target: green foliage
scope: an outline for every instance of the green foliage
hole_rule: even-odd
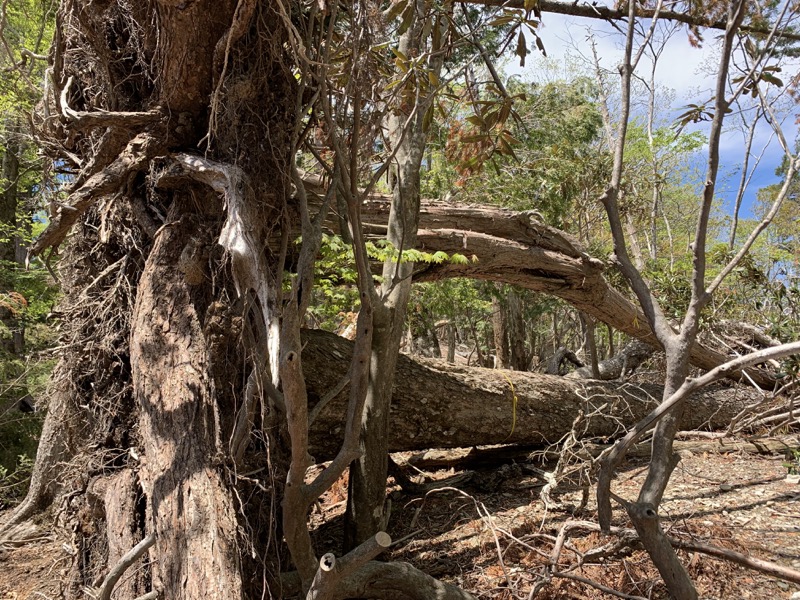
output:
[[[468,201],[497,204],[520,210],[536,210],[552,225],[562,228],[575,200],[583,195],[598,195],[601,183],[605,181],[610,162],[608,154],[600,149],[597,142],[602,128],[602,119],[595,102],[593,83],[585,78],[570,83],[560,82],[545,85],[509,83],[510,97],[491,102],[483,101],[476,114],[452,124],[445,154],[462,176],[456,182],[462,189],[461,195]],[[488,160],[491,168],[479,170]]]
[[[485,292],[485,284],[468,279],[458,278],[453,278],[439,282],[418,284],[414,286],[412,303],[418,303],[424,305],[435,315],[458,321],[463,320],[462,325],[468,318],[482,317],[491,313],[491,299]]]
[[[358,311],[359,298],[353,248],[339,236],[323,233],[320,250],[315,267],[315,289],[316,301],[311,303],[309,312],[316,325],[323,329],[334,330],[340,325],[342,315]],[[367,255],[376,262],[408,262],[434,264],[449,262],[456,264],[467,264],[472,260],[459,253],[449,255],[442,251],[429,253],[413,249],[404,250],[401,254],[387,239],[366,242]],[[373,275],[376,284],[380,282],[379,275]]]
[[[756,309],[769,320],[767,332],[772,336],[782,341],[788,342],[800,338],[800,286],[797,281],[790,284],[778,281],[769,286],[756,297]],[[793,359],[786,359],[786,371],[797,373],[797,358]]]
[[[13,63],[17,68],[5,69],[3,76],[0,80],[0,113],[17,115],[30,111],[39,97],[46,61],[32,58],[30,54],[39,55],[45,53],[52,39],[54,28],[54,19],[57,3],[52,0],[16,0],[3,3],[3,12],[4,26],[2,32],[4,43],[0,52],[3,56],[2,62],[6,65]]]

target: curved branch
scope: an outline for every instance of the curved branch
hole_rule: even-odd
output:
[[[151,547],[155,544],[155,534],[151,533],[124,555],[109,572],[103,581],[97,593],[96,600],[110,600],[111,595],[115,585],[127,569],[139,559]]]
[[[109,127],[118,127],[128,129],[137,129],[158,122],[164,116],[160,110],[133,112],[107,111],[103,110],[89,111],[76,111],[69,106],[68,95],[74,79],[71,75],[61,92],[60,100],[62,116],[70,122],[74,128]]]

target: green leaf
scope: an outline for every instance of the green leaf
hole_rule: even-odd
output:
[[[398,35],[402,35],[408,30],[412,23],[414,15],[415,9],[414,3],[412,1],[402,15],[402,20],[400,25],[398,29]]]
[[[762,80],[778,87],[783,87],[783,81],[777,77],[776,77],[770,73],[766,72],[762,72],[761,77]]]
[[[539,36],[536,36],[536,44],[538,49],[539,49],[543,56],[547,57],[547,55],[545,47],[543,42]]]
[[[434,105],[432,102],[424,114],[423,121],[423,131],[428,132],[433,121],[434,113]]]
[[[501,137],[498,141],[499,142],[500,152],[503,155],[510,156],[516,160],[518,159],[512,147],[506,140]]]
[[[491,21],[487,24],[490,27],[498,27],[506,25],[516,20],[513,15],[503,15],[496,18]]]

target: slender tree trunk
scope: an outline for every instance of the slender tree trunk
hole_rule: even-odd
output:
[[[412,281],[413,263],[403,262],[399,258],[395,261],[385,261],[378,305],[374,307],[370,381],[367,392],[361,439],[363,455],[351,465],[347,511],[345,518],[345,548],[350,548],[368,539],[385,526],[388,515],[384,513],[385,486],[388,473],[388,434],[391,398],[394,374]],[[387,240],[400,252],[416,247],[420,213],[420,174],[427,141],[426,113],[433,108],[433,96],[416,89],[412,99],[407,99],[388,116],[389,139],[394,155],[392,202],[387,225]],[[400,38],[397,49],[405,56],[418,56],[426,47],[431,32],[420,17],[426,13],[426,0],[411,0],[412,22]],[[433,40],[444,36],[431,36],[431,56],[426,66],[437,79],[441,71],[444,58]],[[441,28],[445,25],[437,19],[433,27]]]
[[[501,301],[498,297],[492,296],[492,322],[495,353],[495,366],[501,368],[506,369],[510,368],[510,361],[508,345],[508,330],[507,325],[506,312]],[[501,284],[495,284],[498,292],[502,289]]]
[[[0,261],[15,261],[15,234],[17,223],[18,187],[19,167],[18,148],[12,137],[13,133],[8,130],[10,126],[6,125],[8,139],[5,144],[2,160],[2,171],[0,178],[0,216]]]
[[[595,320],[590,316],[582,312],[578,312],[585,338],[585,344],[589,353],[591,376],[595,379],[601,379],[600,370],[598,364],[598,354],[596,345],[595,330]]]
[[[447,336],[448,349],[447,356],[447,360],[450,364],[455,362],[456,348],[456,328],[452,321],[448,321],[446,326]]]
[[[508,334],[510,353],[510,365],[513,370],[522,371],[527,370],[529,361],[526,346],[526,330],[521,301],[516,291],[509,287],[507,299],[508,303],[508,324],[509,322]]]
[[[2,162],[2,171],[0,178],[0,263],[4,263],[1,267],[8,273],[12,272],[18,263],[16,248],[18,244],[17,219],[19,187],[20,163],[19,158],[20,146],[14,138],[15,133],[13,124],[6,124],[6,131],[8,138],[5,145]],[[8,351],[18,356],[24,354],[24,326],[21,320],[17,318],[17,311],[23,307],[15,307],[13,301],[6,305],[0,304],[0,317],[11,333],[11,339],[2,340],[2,345]],[[7,285],[11,283],[0,281],[0,292],[16,291]]]

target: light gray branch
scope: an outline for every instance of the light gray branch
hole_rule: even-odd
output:
[[[103,581],[97,593],[96,600],[110,600],[114,587],[125,571],[139,559],[143,556],[146,551],[155,544],[155,534],[151,533],[125,554],[109,572]]]

